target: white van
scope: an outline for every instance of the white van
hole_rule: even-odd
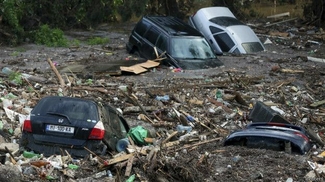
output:
[[[253,30],[248,26],[238,20],[230,10],[226,7],[207,7],[199,10],[193,15],[189,19],[189,24],[200,31],[205,37],[211,45],[217,54],[222,54],[226,52],[230,53],[241,54],[251,53],[255,52],[264,51],[265,49],[259,38],[258,38]]]

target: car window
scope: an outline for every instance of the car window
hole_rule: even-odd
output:
[[[209,21],[213,23],[217,24],[221,26],[228,27],[228,26],[241,25],[245,25],[245,24],[241,22],[237,19],[232,17],[216,17],[209,20]]]
[[[44,99],[37,104],[32,113],[36,115],[45,115],[49,114],[64,115],[69,117],[69,119],[84,120],[89,120],[87,119],[98,121],[99,119],[99,115],[94,113],[98,113],[97,107],[95,103],[91,102],[69,99],[60,98],[58,99]]]
[[[161,34],[158,39],[156,44],[156,48],[157,46],[160,50],[165,51],[167,50],[167,37],[165,35]]]
[[[149,26],[149,23],[145,21],[140,21],[136,26],[135,28],[135,32],[139,34],[141,36],[143,36],[147,30]]]
[[[159,35],[158,31],[155,27],[151,27],[144,36],[147,40],[153,44],[155,44]]]
[[[218,34],[214,35],[214,37],[219,46],[223,52],[228,52],[235,44],[232,40],[227,33],[220,33],[222,34]]]
[[[109,123],[108,123],[111,127],[111,128],[115,130],[115,131],[119,131],[124,134],[126,134],[126,130],[127,130],[124,125],[122,119],[121,121],[121,117],[118,115],[116,110],[115,110],[111,107],[107,105],[105,105],[105,114],[104,114],[107,119],[108,117]]]
[[[242,46],[245,50],[247,53],[257,52],[262,51],[264,50],[263,46],[258,42],[252,42],[248,43],[243,43]]]
[[[202,37],[188,38],[190,37],[180,37],[178,38],[174,37],[171,41],[171,56],[179,58],[196,59],[202,59],[215,58],[213,51],[207,41]]]
[[[224,30],[217,28],[213,26],[211,26],[209,27],[212,34],[215,34],[220,32],[224,32]]]

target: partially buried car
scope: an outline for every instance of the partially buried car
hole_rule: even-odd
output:
[[[245,146],[251,148],[256,148],[269,149],[279,151],[286,151],[290,153],[304,154],[308,152],[311,148],[312,144],[308,137],[308,133],[301,127],[289,124],[268,122],[267,123],[261,122],[255,122],[248,125],[245,129],[233,132],[225,139],[224,144],[225,146],[230,145],[236,145]]]
[[[166,56],[162,63],[168,66],[172,66],[176,68],[187,69],[189,70],[213,68],[223,65],[223,64],[216,56],[212,48],[201,33],[178,18],[170,16],[143,16],[135,26],[131,33],[129,40],[126,46],[128,52],[150,60],[156,59],[158,55],[165,53]]]
[[[260,40],[252,29],[237,19],[231,11],[226,7],[208,7],[199,9],[194,15],[189,17],[189,24],[198,30],[203,34],[210,44],[213,47],[217,54],[222,54],[226,52],[230,53],[239,54],[243,54],[264,51],[265,49],[263,45]]]
[[[24,121],[22,129],[22,138],[19,140],[21,145],[29,150],[49,156],[55,154],[61,154],[66,151],[70,153],[70,155],[78,157],[83,157],[89,154],[89,150],[97,154],[104,154],[107,149],[116,150],[116,144],[121,140],[126,138],[129,127],[128,123],[114,107],[90,100],[72,97],[48,96],[41,99],[35,106],[26,120]]]

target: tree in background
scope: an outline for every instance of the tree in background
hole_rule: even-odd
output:
[[[195,9],[194,4],[200,1],[198,0],[110,0],[36,0],[0,0],[0,42],[5,42],[13,45],[18,44],[27,37],[31,36],[34,30],[38,29],[43,25],[47,24],[51,28],[58,28],[63,30],[68,29],[75,28],[92,29],[103,23],[115,21],[127,21],[134,17],[140,17],[145,14],[164,15],[175,16],[185,20],[191,11]],[[211,6],[227,6],[237,17],[241,19],[254,16],[254,10],[247,15],[243,12],[255,1],[245,0],[211,0]],[[313,3],[304,6],[305,13],[305,17],[310,19],[310,23],[316,23],[320,27],[325,20],[324,5],[324,0],[308,0]],[[277,2],[286,3],[294,3],[294,0],[280,0]],[[275,0],[267,0],[271,2]]]

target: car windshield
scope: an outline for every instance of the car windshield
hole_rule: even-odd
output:
[[[97,121],[99,119],[98,115],[93,113],[98,113],[96,105],[93,102],[77,100],[73,99],[55,98],[46,98],[41,101],[33,110],[33,114],[38,115],[46,115],[46,114],[66,117],[71,123],[71,120],[88,120],[88,119]]]
[[[208,59],[215,58],[215,56],[212,49],[206,40],[202,37],[196,37],[192,38],[186,37],[181,37],[179,38],[173,38],[171,41],[171,56],[178,58],[195,59]]]
[[[218,25],[226,27],[230,26],[239,25],[246,25],[237,19],[232,17],[216,17],[209,20],[209,21],[213,23],[218,24]]]
[[[264,50],[264,49],[260,43],[258,42],[250,42],[246,43],[243,43],[242,46],[245,50],[247,53],[259,52]]]

